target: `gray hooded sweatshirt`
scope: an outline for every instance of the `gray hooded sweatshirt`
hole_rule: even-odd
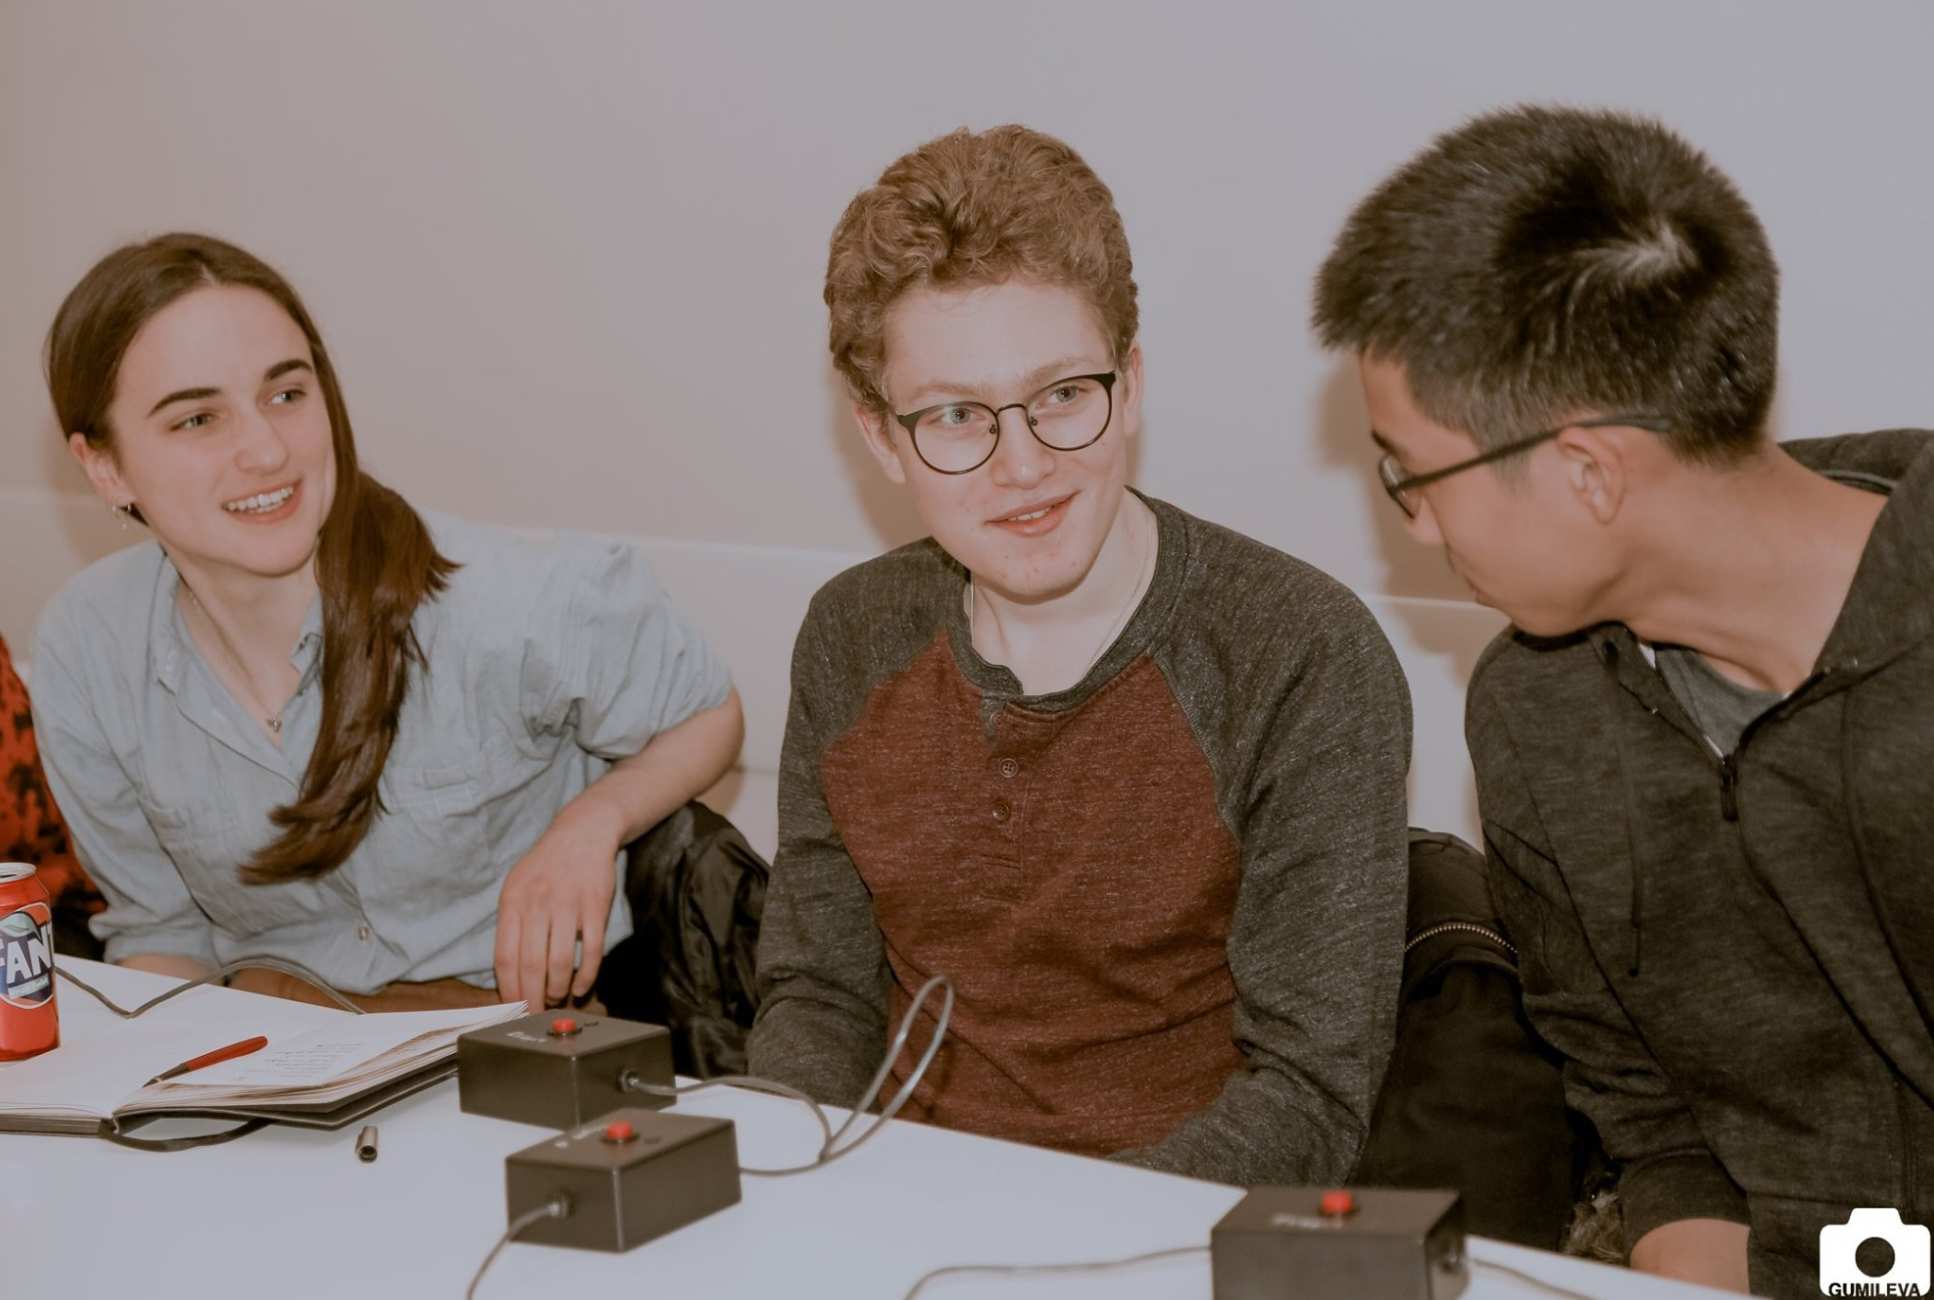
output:
[[[1477,774],[1494,899],[1522,954],[1526,1005],[1535,1024],[1567,1058],[1567,1091],[1620,1161],[1628,1245],[1662,1222],[1705,1216],[1749,1224],[1751,1282],[1756,1295],[1818,1297],[1819,1230],[1860,1206],[1895,1207],[1909,1223],[1934,1221],[1934,435],[1912,429],[1785,444],[1809,468],[1889,494],[1840,614],[1810,678],[1749,725],[1731,755],[1716,753],[1629,629],[1612,623],[1554,643],[1506,630],[1484,655],[1468,692],[1467,735]]]

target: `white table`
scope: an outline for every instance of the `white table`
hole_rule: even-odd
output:
[[[549,1135],[545,1129],[461,1114],[453,1079],[380,1112],[380,1159],[364,1165],[351,1149],[356,1127],[329,1133],[276,1125],[226,1145],[166,1154],[136,1152],[91,1138],[0,1134],[0,1294],[16,1300],[73,1297],[458,1297],[505,1224],[503,1157]],[[745,1296],[897,1300],[921,1273],[945,1264],[1057,1262],[1114,1257],[1207,1241],[1209,1227],[1242,1196],[1236,1189],[896,1121],[863,1149],[817,1172],[779,1179],[746,1178],[742,1203],[624,1255],[516,1244],[503,1251],[479,1290],[479,1300],[566,1295],[668,1300]],[[928,1287],[924,1300],[1210,1300],[1207,1253],[1120,1272],[1056,1277],[948,1279]],[[764,1096],[720,1088],[679,1100],[680,1111],[732,1118],[745,1164],[785,1165],[810,1159],[819,1129],[800,1106]],[[1587,1296],[1668,1300],[1720,1294],[1477,1238],[1472,1256],[1510,1265]],[[75,964],[114,996],[137,997],[168,985],[160,976]],[[1474,1300],[1540,1300],[1540,1290],[1479,1268],[1467,1293]]]

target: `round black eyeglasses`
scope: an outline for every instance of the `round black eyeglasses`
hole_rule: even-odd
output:
[[[1118,371],[1063,377],[1043,387],[1024,401],[993,407],[977,402],[948,402],[893,416],[907,431],[917,455],[932,471],[952,475],[969,473],[985,464],[993,455],[1001,435],[1001,414],[1009,409],[1020,409],[1032,436],[1050,450],[1068,452],[1080,450],[1100,440],[1112,421],[1112,390]]]

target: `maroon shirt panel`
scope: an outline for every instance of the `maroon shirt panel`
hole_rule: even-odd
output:
[[[1233,1042],[1234,989],[1226,948],[1240,880],[1240,847],[1218,814],[1211,769],[1162,671],[1143,656],[1074,709],[1046,713],[1009,703],[983,724],[981,694],[961,675],[944,633],[871,693],[857,721],[823,755],[821,778],[829,812],[871,897],[893,974],[888,1022],[897,1025],[913,992],[933,973],[950,976],[957,998],[948,1040],[905,1113],[963,1130],[1097,1155],[1155,1141],[1214,1099],[1243,1058]],[[929,1014],[893,1069],[903,1079],[932,1029]]]

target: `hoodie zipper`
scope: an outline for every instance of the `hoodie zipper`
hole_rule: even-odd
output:
[[[1406,942],[1403,954],[1407,957],[1412,950],[1429,939],[1448,933],[1469,933],[1485,938],[1508,953],[1515,962],[1518,957],[1518,950],[1498,932],[1481,924],[1459,921],[1446,921],[1426,927]]]
[[[1785,715],[1816,685],[1831,676],[1835,668],[1813,672],[1782,699],[1750,721],[1743,730],[1732,752],[1718,756],[1721,810],[1724,821],[1737,823],[1740,819],[1738,788],[1739,773],[1738,760],[1748,741],[1763,723]]]
[[[1619,645],[1615,639],[1602,645],[1602,659],[1614,688],[1625,691],[1655,719],[1659,719],[1699,748],[1714,765],[1718,775],[1722,818],[1736,825],[1740,819],[1738,756],[1751,736],[1763,722],[1786,712],[1816,685],[1838,669],[1815,671],[1777,704],[1748,722],[1731,754],[1720,754],[1715,744],[1693,723],[1682,702],[1678,711],[1686,716],[1690,729],[1665,716],[1660,707],[1650,702],[1632,685],[1624,681],[1619,671]],[[1632,875],[1630,916],[1633,950],[1627,973],[1634,978],[1640,974],[1642,867],[1635,852],[1630,854]],[[1627,777],[1627,834],[1633,813],[1628,770],[1621,755],[1619,768]],[[1845,667],[1857,667],[1858,659],[1848,661]],[[1749,854],[1745,854],[1748,870],[1753,870]]]

